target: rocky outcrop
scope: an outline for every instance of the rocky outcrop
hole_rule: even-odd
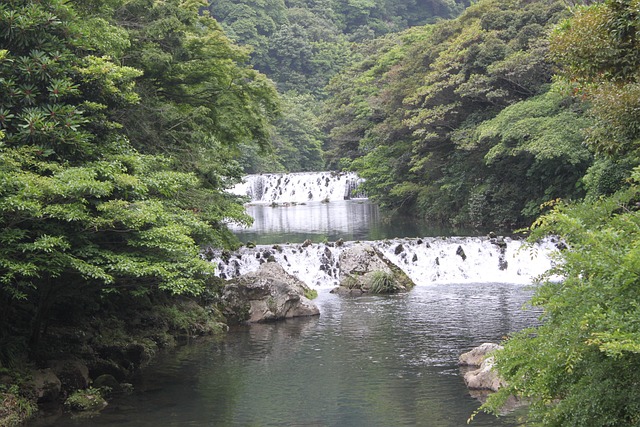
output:
[[[229,323],[250,323],[274,321],[280,319],[319,315],[319,308],[304,294],[311,294],[311,289],[298,279],[286,272],[278,263],[268,262],[261,265],[258,270],[231,280],[224,288],[222,299],[224,307],[223,312]]]
[[[340,271],[340,286],[331,291],[342,295],[360,295],[364,293],[394,293],[408,291],[416,285],[404,272],[385,257],[379,250],[368,244],[362,243],[348,248],[341,252],[339,259]]]
[[[496,391],[501,387],[505,385],[504,381],[498,376],[497,372],[493,369],[494,363],[494,359],[492,353],[503,348],[502,346],[492,343],[485,343],[463,354],[459,358],[459,365],[466,366],[477,367],[477,369],[469,370],[464,373],[464,380],[468,388],[474,390],[485,390]]]

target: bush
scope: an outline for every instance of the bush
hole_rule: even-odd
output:
[[[399,290],[399,287],[395,281],[394,276],[391,272],[380,271],[376,271],[371,274],[369,284],[369,292],[379,294],[389,293],[393,293]]]

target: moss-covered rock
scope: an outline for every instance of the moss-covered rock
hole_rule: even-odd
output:
[[[340,269],[340,286],[332,291],[333,293],[356,296],[365,293],[395,293],[408,291],[415,286],[414,282],[398,267],[383,255],[379,250],[368,244],[361,243],[346,249],[340,255],[339,261]]]
[[[123,393],[123,388],[119,382],[111,375],[107,374],[103,374],[96,378],[93,382],[93,387],[100,390],[103,395],[108,395],[112,393]]]
[[[74,411],[89,411],[94,412],[102,410],[103,408],[107,406],[107,402],[103,397],[100,390],[95,388],[90,388],[82,390],[78,390],[73,393],[65,400],[64,404],[67,409]]]

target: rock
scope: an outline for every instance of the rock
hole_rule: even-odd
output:
[[[123,389],[119,382],[118,382],[114,376],[107,374],[103,374],[96,378],[93,382],[93,387],[100,389],[105,389],[107,393],[122,393]]]
[[[32,371],[32,378],[30,382],[32,388],[34,392],[34,395],[38,403],[53,402],[57,400],[60,394],[62,388],[62,384],[60,380],[50,368],[46,368]]]
[[[484,343],[479,346],[474,348],[470,351],[463,354],[459,356],[458,364],[462,366],[474,366],[479,367],[487,356],[494,351],[499,350],[503,348],[501,345],[493,343]]]
[[[100,410],[107,406],[107,401],[102,396],[99,390],[92,388],[82,390],[78,390],[70,395],[64,402],[65,407],[73,411],[88,411],[95,412]]]
[[[478,367],[478,369],[467,371],[464,375],[464,381],[469,389],[478,390],[487,390],[496,391],[505,384],[504,382],[493,369],[494,361],[494,357],[490,354],[504,347],[494,343],[485,343],[463,354],[459,358],[459,365],[464,366],[471,366]]]
[[[119,381],[123,381],[133,373],[111,358],[98,357],[91,362],[90,371],[90,375],[95,378],[105,374],[110,375],[117,379]],[[107,351],[103,347],[102,352],[108,357]],[[111,350],[111,347],[107,348]]]
[[[463,261],[465,261],[467,257],[462,247],[460,246],[459,245],[456,251],[456,255],[460,256],[461,257]]]
[[[88,387],[90,383],[89,370],[87,366],[81,361],[74,359],[70,359],[66,360],[54,360],[49,362],[48,365],[60,380],[62,385],[62,389],[68,392],[78,389],[84,389]]]
[[[361,243],[344,250],[339,256],[340,274],[340,287],[331,291],[340,295],[360,295],[376,289],[375,282],[382,278],[388,285],[382,293],[391,293],[407,291],[415,286],[414,282],[398,267],[391,262],[379,251],[369,244]]]
[[[312,243],[310,239],[306,239],[302,244],[302,248],[305,248],[311,245],[312,245]]]
[[[482,361],[479,369],[474,370],[464,373],[464,381],[469,389],[478,390],[487,390],[496,391],[505,385],[505,381],[501,379],[493,368],[494,364],[494,356],[490,356]]]
[[[257,271],[245,274],[228,282],[223,291],[222,301],[224,306],[223,312],[229,323],[249,323],[275,321],[279,319],[319,315],[319,309],[313,302],[303,295],[311,290],[301,281],[288,273],[278,263],[266,263],[261,265]]]

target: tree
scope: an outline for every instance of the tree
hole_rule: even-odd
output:
[[[622,426],[637,425],[640,420],[640,396],[638,392],[640,357],[640,330],[638,326],[638,264],[640,260],[638,253],[640,216],[636,204],[639,196],[636,171],[633,186],[610,197],[587,203],[556,205],[551,213],[538,220],[532,236],[536,239],[551,233],[557,236],[570,247],[559,254],[557,266],[545,276],[546,280],[536,291],[532,304],[543,308],[542,325],[517,334],[506,341],[504,350],[497,354],[496,367],[509,385],[490,398],[484,409],[497,410],[510,393],[528,400],[530,419],[551,426]]]
[[[113,20],[126,29],[132,44],[125,52],[123,63],[143,71],[144,75],[136,80],[136,89],[141,101],[121,109],[118,113],[125,132],[134,147],[143,152],[170,156],[174,160],[173,169],[196,173],[203,185],[202,191],[196,189],[175,197],[185,209],[194,209],[218,230],[215,240],[209,243],[219,246],[233,244],[234,239],[224,224],[229,216],[246,223],[246,217],[236,197],[229,195],[224,190],[239,180],[243,172],[237,160],[241,147],[248,147],[260,157],[270,150],[273,122],[279,115],[279,101],[273,84],[264,76],[247,65],[249,59],[247,50],[231,43],[215,20],[206,14],[198,14],[199,9],[207,2],[172,0],[157,2],[146,0],[128,0],[114,11]]]
[[[200,257],[201,246],[210,243],[221,243],[228,232],[200,205],[188,203],[216,193],[199,173],[174,170],[175,162],[168,156],[141,153],[130,143],[118,120],[120,114],[141,101],[133,87],[142,74],[137,69],[117,64],[107,57],[92,55],[101,48],[90,43],[100,38],[85,31],[97,31],[98,25],[90,25],[64,0],[9,0],[0,5],[0,99],[0,180],[0,345],[4,348],[23,348],[27,344],[19,338],[27,335],[32,355],[37,352],[41,335],[52,315],[65,316],[88,308],[78,305],[60,309],[65,299],[79,299],[91,308],[111,293],[121,293],[133,297],[154,292],[174,294],[198,294],[207,286],[215,268]],[[240,204],[230,205],[216,217],[244,218]],[[177,69],[189,67],[185,61]]]
[[[482,1],[474,4],[454,20],[416,28],[371,43],[371,52],[362,49],[363,60],[334,78],[329,88],[331,97],[327,102],[327,157],[331,164],[351,167],[367,178],[367,193],[386,208],[403,210],[432,221],[457,226],[485,228],[512,228],[524,225],[538,214],[538,204],[560,195],[580,194],[574,190],[581,171],[571,172],[575,164],[563,162],[558,156],[555,161],[534,162],[529,155],[510,156],[508,165],[487,161],[487,155],[498,139],[485,139],[478,144],[478,128],[510,106],[541,95],[549,90],[552,76],[551,65],[547,58],[549,47],[546,34],[566,11],[562,2]],[[564,125],[548,107],[549,118],[530,117],[530,122],[538,121],[536,132],[550,135],[563,129]],[[531,176],[539,176],[540,188],[534,193],[522,189]],[[545,187],[542,178],[557,175],[567,178]],[[527,104],[529,113],[535,103]],[[510,127],[503,120],[499,126]]]
[[[558,27],[552,38],[552,51],[560,65],[565,84],[578,98],[588,102],[594,122],[586,140],[600,157],[592,169],[598,168],[599,183],[603,183],[614,163],[625,162],[627,168],[636,166],[626,177],[626,186],[611,195],[594,197],[579,203],[555,203],[552,210],[533,224],[532,240],[552,235],[560,239],[567,248],[557,254],[557,266],[545,275],[531,303],[543,309],[542,324],[511,337],[496,358],[497,369],[509,385],[490,398],[484,408],[496,411],[510,393],[525,398],[530,404],[530,418],[551,426],[627,426],[640,424],[640,397],[638,393],[640,358],[640,330],[638,326],[640,299],[638,283],[640,213],[638,209],[640,170],[637,165],[637,135],[635,117],[638,100],[624,92],[634,93],[640,67],[636,29],[638,25],[637,1],[609,0],[604,3],[577,9],[575,15]],[[617,182],[608,189],[621,188]]]

